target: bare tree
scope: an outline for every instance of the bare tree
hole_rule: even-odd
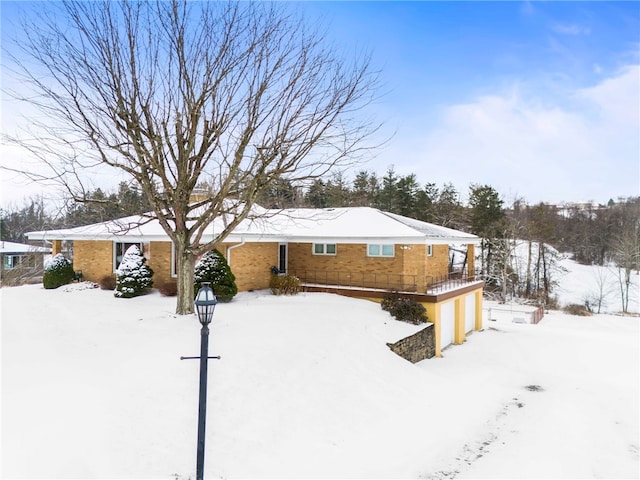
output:
[[[56,180],[78,201],[83,201],[86,182],[93,168],[106,166],[118,169],[136,182],[149,200],[154,214],[175,246],[177,256],[178,314],[192,313],[194,259],[217,246],[251,211],[258,194],[275,178],[297,183],[322,176],[335,167],[350,165],[377,128],[361,111],[372,101],[377,85],[377,73],[371,70],[369,57],[344,58],[326,44],[324,36],[287,9],[287,5],[256,2],[190,2],[183,0],[140,2],[123,0],[98,2],[63,1],[60,12],[45,11],[35,24],[24,23],[24,36],[15,52],[9,52],[24,85],[31,85],[33,92],[13,92],[13,96],[39,108],[43,120],[32,119],[33,135],[16,135],[13,139],[34,153],[50,169],[51,175],[23,172],[38,180]],[[222,215],[227,226],[210,241],[202,240],[208,225]],[[194,203],[189,200],[197,184],[211,185],[208,197]],[[59,4],[38,4],[50,9]]]
[[[640,269],[640,225],[638,222],[640,219],[636,218],[634,224],[628,225],[627,227],[616,240],[614,247],[614,258],[616,266],[616,274],[620,293],[622,312],[627,313],[628,311],[631,291],[630,290],[632,282],[632,271]]]
[[[606,267],[597,266],[593,266],[593,271],[594,289],[586,295],[584,300],[587,308],[590,311],[597,310],[594,312],[600,314],[603,307],[606,307],[608,303],[608,299],[615,291],[615,284],[611,284],[611,278]]]

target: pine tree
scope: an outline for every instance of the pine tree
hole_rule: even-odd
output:
[[[117,297],[129,298],[141,295],[147,291],[153,284],[152,276],[154,271],[146,265],[146,259],[142,254],[136,245],[132,245],[126,251],[116,272],[116,286],[114,294]]]
[[[196,293],[200,288],[203,282],[209,282],[218,300],[222,302],[230,302],[237,293],[238,290],[235,281],[235,277],[223,255],[216,249],[205,254],[195,266],[194,277],[195,284],[194,289]]]

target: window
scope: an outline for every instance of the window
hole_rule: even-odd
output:
[[[369,244],[367,250],[367,255],[373,257],[394,257],[394,244]]]
[[[5,255],[3,257],[4,268],[8,270],[13,268],[17,266],[19,260],[17,256]]]
[[[141,253],[143,250],[142,243],[138,242],[131,243],[123,242],[114,242],[114,270],[117,270],[121,262],[124,255],[129,248],[134,245],[138,247]]]
[[[287,244],[279,244],[279,254],[278,267],[279,273],[283,273],[282,274],[286,273],[287,269],[287,251],[288,249]]]
[[[427,256],[432,256],[433,254],[433,245],[427,245]]]
[[[324,244],[314,243],[313,246],[313,254],[318,255],[336,255],[336,244]]]

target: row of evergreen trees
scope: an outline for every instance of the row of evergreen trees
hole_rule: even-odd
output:
[[[578,262],[603,265],[613,262],[622,268],[627,280],[640,262],[638,251],[640,232],[640,196],[611,201],[606,205],[572,206],[542,204],[530,205],[520,199],[507,206],[500,194],[492,186],[472,184],[463,195],[451,183],[438,187],[433,183],[419,184],[414,174],[398,175],[391,166],[381,178],[372,172],[360,171],[351,180],[342,174],[335,174],[325,179],[318,179],[308,186],[295,185],[284,179],[272,183],[257,201],[266,208],[368,206],[429,222],[473,233],[481,237],[479,272],[500,291],[530,297],[548,299],[553,287],[557,251],[571,253]],[[148,211],[149,207],[142,193],[123,182],[115,193],[105,193],[99,189],[89,193],[90,203],[69,203],[57,217],[46,211],[42,202],[34,201],[22,208],[0,211],[0,231],[3,240],[24,241],[24,231],[69,227],[97,222]],[[512,261],[516,240],[527,242],[527,256],[533,259],[523,278],[515,280],[515,267]]]
[[[145,294],[153,285],[153,271],[146,263],[146,259],[140,250],[136,245],[132,245],[126,251],[116,272],[114,296],[121,298],[131,298]],[[237,293],[237,287],[234,276],[224,256],[216,249],[205,254],[196,265],[194,276],[195,289],[196,293],[204,282],[209,282],[219,302],[229,302]],[[43,286],[47,289],[54,289],[72,282],[75,277],[75,272],[71,261],[61,254],[56,254],[46,266],[43,277]]]

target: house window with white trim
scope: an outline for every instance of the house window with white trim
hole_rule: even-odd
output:
[[[336,244],[324,243],[313,243],[313,255],[336,255]]]
[[[433,245],[429,245],[431,244],[427,245],[427,256],[433,256]]]
[[[394,257],[394,244],[368,244],[367,249],[367,255],[371,257]]]
[[[126,251],[132,246],[137,246],[142,253],[143,251],[143,246],[141,242],[114,242],[114,272],[118,268]]]
[[[5,255],[4,254],[3,259],[4,268],[8,270],[16,267],[19,263],[19,256]]]

